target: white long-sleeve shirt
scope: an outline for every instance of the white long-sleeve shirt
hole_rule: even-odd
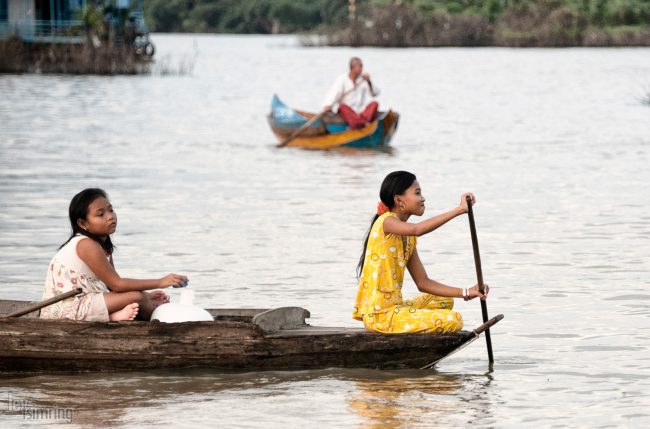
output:
[[[371,88],[367,81],[360,76],[356,79],[356,86],[350,78],[348,73],[344,73],[337,78],[324,99],[323,106],[331,106],[334,111],[338,110],[338,103],[346,104],[358,113],[362,112],[369,103],[376,101],[375,96],[379,94],[378,88],[373,84]],[[351,91],[344,96],[342,100],[339,98],[348,91]]]

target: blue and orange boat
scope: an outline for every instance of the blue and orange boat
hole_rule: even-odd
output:
[[[399,117],[398,113],[390,111],[379,112],[377,118],[366,126],[360,129],[351,130],[339,115],[332,113],[326,113],[316,121],[289,141],[286,145],[293,147],[301,147],[311,149],[330,149],[339,147],[356,148],[382,148],[388,145],[397,128]],[[291,109],[274,94],[271,106],[271,112],[267,117],[272,130],[282,144],[293,134],[317,114]]]

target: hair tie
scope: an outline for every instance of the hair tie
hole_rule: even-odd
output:
[[[377,206],[377,215],[380,216],[389,211],[389,207],[384,204],[384,203],[380,201]]]

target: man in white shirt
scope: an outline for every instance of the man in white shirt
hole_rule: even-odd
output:
[[[350,61],[350,69],[349,73],[343,74],[338,77],[327,94],[324,101],[324,111],[331,111],[338,106],[338,113],[352,129],[362,128],[374,120],[378,107],[378,103],[374,97],[379,94],[379,90],[372,83],[368,74],[363,72],[363,64],[360,58],[354,56]]]

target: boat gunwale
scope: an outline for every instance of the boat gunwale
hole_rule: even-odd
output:
[[[167,336],[171,337],[183,333],[190,334],[194,331],[214,331],[217,335],[219,331],[236,330],[246,330],[256,337],[268,339],[288,339],[326,337],[347,337],[368,338],[383,337],[386,341],[394,342],[406,337],[414,339],[425,339],[439,341],[464,338],[470,339],[478,335],[473,331],[463,330],[452,333],[441,334],[421,333],[383,333],[373,332],[361,327],[314,326],[307,324],[299,327],[274,331],[265,331],[251,321],[231,320],[195,321],[170,323],[155,321],[131,321],[109,322],[82,321],[66,319],[45,319],[33,317],[23,319],[0,316],[0,336],[7,334],[7,324],[12,326],[29,325],[39,325],[51,327],[53,331],[58,329],[62,335],[77,333],[82,330],[90,330],[95,332],[114,333],[120,335],[119,331],[126,331],[130,334],[141,334],[147,336],[163,337]],[[35,336],[43,335],[41,330],[29,332],[22,331],[20,335]]]
[[[18,324],[25,323],[47,324],[52,326],[61,328],[83,326],[111,330],[123,328],[134,329],[138,327],[149,330],[158,327],[164,327],[170,330],[187,330],[203,328],[215,328],[234,329],[249,328],[261,334],[266,338],[279,338],[319,336],[353,335],[388,336],[394,337],[407,336],[415,337],[422,336],[433,336],[429,333],[381,333],[373,332],[361,327],[315,326],[306,323],[305,319],[310,317],[309,311],[301,307],[279,307],[270,309],[250,308],[215,308],[205,309],[214,317],[212,321],[161,322],[156,320],[152,321],[133,321],[107,322],[64,319],[43,319],[30,313],[30,317],[12,318],[0,313],[0,335],[2,331],[2,323]],[[280,312],[284,310],[294,310],[294,316],[290,328],[271,330],[265,330],[255,322],[256,316]],[[469,337],[479,335],[475,332],[484,325],[470,331],[465,330],[444,334],[436,334],[436,338],[462,336]],[[8,304],[12,306],[33,304],[33,301],[13,300],[0,300],[0,306]],[[504,316],[500,315],[490,319],[495,320],[492,324],[496,324]],[[300,310],[302,314],[295,314],[295,310]]]

